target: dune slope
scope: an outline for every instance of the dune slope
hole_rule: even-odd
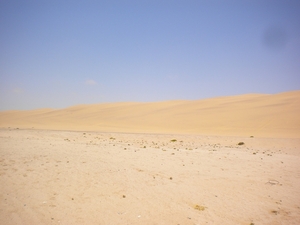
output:
[[[50,109],[45,109],[22,111],[8,111],[0,112],[0,127],[45,129],[66,130],[86,130],[124,132],[144,132],[167,133],[190,133],[224,135],[248,135],[274,137],[300,137],[300,91],[287,92],[272,95],[258,94],[251,94],[190,101],[174,101],[143,103],[132,102],[122,103],[111,103],[87,105],[80,105],[58,110]]]

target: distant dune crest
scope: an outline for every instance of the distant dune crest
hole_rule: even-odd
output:
[[[172,101],[145,103],[130,102],[126,103],[111,103],[87,105],[80,105],[58,110],[48,109],[43,109],[24,111],[8,111],[0,112],[0,127],[5,128],[9,127],[14,128],[69,130],[89,130],[111,132],[129,132],[170,133],[186,133],[220,135],[244,135],[272,137],[300,137],[300,91],[293,91],[273,95],[257,94],[251,94],[190,101]]]

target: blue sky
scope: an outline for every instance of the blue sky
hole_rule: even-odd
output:
[[[182,99],[190,100],[250,93],[266,93],[270,94],[300,89],[300,2],[285,0],[199,0],[195,1],[183,0],[85,1],[1,0],[0,8],[0,110],[47,108],[61,108],[73,105],[110,102],[136,101],[143,102]]]

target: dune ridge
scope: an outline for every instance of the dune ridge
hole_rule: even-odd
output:
[[[20,111],[4,111],[0,112],[0,127],[4,128],[9,127],[14,128],[68,130],[82,130],[112,132],[135,132],[139,133],[143,132],[156,133],[184,133],[218,135],[250,135],[270,137],[285,137],[300,138],[300,91],[292,91],[276,94],[247,94],[243,95],[222,97],[199,100],[181,100],[143,103],[137,102],[109,103],[73,106],[63,109],[44,109]]]

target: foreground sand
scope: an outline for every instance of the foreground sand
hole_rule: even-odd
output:
[[[142,134],[57,131],[44,130],[0,129],[0,224],[105,224],[188,224],[245,224],[273,224],[300,224],[300,140],[273,138],[210,136],[169,134]],[[245,145],[236,145],[243,141]]]

